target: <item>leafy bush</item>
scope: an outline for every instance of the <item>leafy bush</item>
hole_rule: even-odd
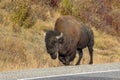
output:
[[[72,15],[72,11],[73,5],[71,0],[61,0],[59,11],[61,12],[61,14],[65,15],[69,15],[67,14]]]
[[[114,31],[111,33],[118,34],[116,35],[120,36],[120,9],[115,9],[110,12],[110,16],[112,20],[111,21],[111,27],[112,27]]]
[[[88,25],[96,27],[96,28],[106,32],[107,33],[115,35],[118,35],[120,33],[119,29],[120,30],[118,26],[120,26],[120,23],[118,19],[120,19],[119,16],[120,16],[119,11],[120,7],[119,4],[120,6],[119,0],[62,0],[60,4],[60,10],[59,10],[62,15],[72,15],[80,19],[83,23],[87,23]]]
[[[79,18],[84,22],[85,22],[87,16],[86,15],[86,11],[89,12],[88,8],[90,7],[90,3],[91,1],[86,0],[88,1],[84,0],[86,1],[78,0],[62,0],[60,4],[59,10],[62,15],[71,15],[75,16]]]
[[[31,27],[34,23],[35,22],[34,15],[31,8],[30,1],[28,0],[13,0],[12,5],[13,3],[13,9],[12,13],[13,11],[12,19],[15,25],[16,23],[20,26],[25,26],[23,27],[27,28]]]

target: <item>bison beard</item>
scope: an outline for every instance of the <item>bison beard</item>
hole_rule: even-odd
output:
[[[75,18],[71,16],[63,16],[59,18],[56,21],[55,26],[53,31],[49,31],[49,29],[46,33],[45,41],[47,50],[51,57],[52,58],[53,56],[51,55],[57,56],[56,52],[58,52],[58,59],[65,65],[69,65],[71,61],[73,61],[75,59],[76,55],[76,51],[78,51],[79,55],[79,58],[76,64],[77,65],[79,65],[82,57],[83,56],[83,52],[82,49],[86,47],[88,47],[90,57],[90,61],[89,64],[92,64],[93,62],[93,52],[94,38],[93,31],[90,29],[91,28],[85,25]],[[56,57],[53,58],[56,59]]]

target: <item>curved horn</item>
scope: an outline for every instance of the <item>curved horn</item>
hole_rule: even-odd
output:
[[[59,38],[63,37],[63,33],[62,33],[58,36],[56,36],[57,39],[61,39]]]

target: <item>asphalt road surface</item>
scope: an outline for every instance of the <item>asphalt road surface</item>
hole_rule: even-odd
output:
[[[93,72],[81,73],[71,74],[61,75],[57,75],[42,77],[33,78],[19,79],[22,80],[120,80],[120,70],[109,70],[107,71],[99,71]]]
[[[35,69],[27,70],[23,70],[8,72],[0,72],[0,80],[120,80],[120,63],[110,63],[106,64],[102,64],[92,65],[87,65],[71,66],[65,66],[53,68],[49,68]]]

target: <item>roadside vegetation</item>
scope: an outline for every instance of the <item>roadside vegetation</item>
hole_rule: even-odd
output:
[[[55,67],[62,66],[64,65],[59,62],[59,60],[52,60],[46,51],[44,39],[45,35],[44,29],[53,29],[54,25],[55,22],[58,17],[62,15],[72,15],[78,18],[84,23],[92,28],[94,32],[95,37],[94,56],[94,64],[98,64],[116,62],[120,62],[120,10],[120,1],[118,0],[57,0],[59,2],[53,2],[56,1],[50,2],[53,0],[0,0],[0,71],[18,70],[21,69],[42,68]],[[88,64],[89,59],[88,50],[84,48],[84,55],[81,64]],[[72,62],[72,66],[76,62],[77,58]]]

